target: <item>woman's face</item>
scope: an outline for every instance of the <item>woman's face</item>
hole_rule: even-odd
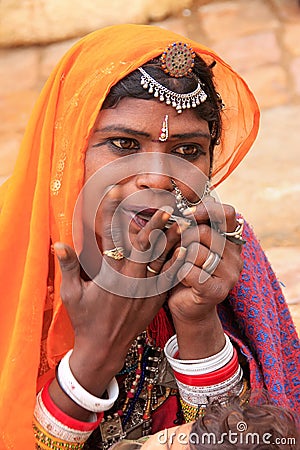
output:
[[[122,223],[122,228],[126,231],[127,237],[124,246],[129,245],[130,235],[138,233],[157,209],[165,205],[175,206],[174,195],[170,195],[174,189],[170,178],[175,178],[177,184],[185,196],[191,201],[197,200],[197,194],[189,187],[194,168],[199,183],[203,186],[210,169],[210,136],[208,123],[196,117],[195,113],[190,109],[178,114],[174,108],[155,100],[146,100],[130,98],[123,98],[116,108],[101,110],[96,121],[88,146],[85,163],[85,183],[92,178],[98,178],[98,191],[94,192],[93,196],[103,197],[103,192],[107,186],[118,184],[118,194],[121,199],[118,218]],[[94,225],[98,244],[101,248],[103,206],[100,202],[95,218]],[[166,115],[168,116],[168,140],[159,140]],[[85,199],[84,211],[88,209],[89,202]],[[199,174],[199,170],[206,176],[201,178]]]

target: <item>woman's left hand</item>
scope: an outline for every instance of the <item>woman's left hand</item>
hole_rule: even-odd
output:
[[[222,330],[216,311],[216,306],[225,299],[238,280],[243,267],[243,262],[241,256],[241,246],[230,241],[219,233],[223,231],[232,232],[237,228],[236,212],[233,207],[217,203],[213,197],[206,197],[202,203],[192,209],[193,218],[197,222],[197,226],[192,226],[183,233],[181,245],[187,248],[185,262],[177,274],[181,283],[173,289],[169,298],[169,305],[178,337],[178,341],[190,346],[191,341],[195,342],[200,335],[200,329],[205,330],[205,333],[209,333],[209,339],[214,335],[213,330],[217,336],[216,329]],[[219,263],[211,273],[209,269],[213,262]],[[218,231],[210,226],[210,222],[217,225]],[[221,344],[215,343],[216,347]]]

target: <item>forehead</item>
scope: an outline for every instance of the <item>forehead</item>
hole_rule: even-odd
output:
[[[158,100],[148,100],[132,98],[123,98],[116,107],[108,109],[101,110],[97,118],[95,125],[96,129],[100,129],[112,125],[122,125],[125,127],[134,127],[151,134],[152,131],[157,133],[157,129],[160,129],[165,116],[168,115],[170,132],[175,133],[185,130],[185,132],[190,131],[208,131],[208,123],[204,120],[198,117],[192,108],[184,111],[180,114],[172,107]]]

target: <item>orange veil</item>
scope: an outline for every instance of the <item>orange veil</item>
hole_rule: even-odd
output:
[[[214,70],[216,87],[221,95],[226,107],[223,113],[223,136],[214,161],[213,179],[215,186],[229,175],[247,153],[257,134],[259,118],[259,111],[255,100],[244,81],[218,56],[208,48],[174,33],[153,26],[131,25],[121,25],[106,28],[92,33],[79,41],[68,51],[54,70],[44,88],[34,109],[25,134],[13,175],[0,189],[0,275],[1,279],[0,288],[1,315],[0,320],[0,449],[34,449],[34,442],[31,426],[36,391],[53,372],[55,364],[67,350],[72,347],[73,339],[72,329],[59,296],[60,274],[56,263],[54,269],[54,291],[48,283],[50,243],[58,240],[72,245],[72,216],[75,203],[83,182],[85,152],[89,136],[101,105],[112,85],[150,59],[159,55],[171,43],[177,41],[189,42],[195,51],[208,62],[217,61]],[[49,365],[42,378],[38,379],[42,333],[45,320],[49,326],[46,351]],[[46,300],[51,303],[51,309],[46,309]]]

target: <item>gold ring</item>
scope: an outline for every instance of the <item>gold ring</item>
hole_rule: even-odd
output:
[[[159,272],[150,267],[150,265],[147,265],[147,269],[149,272],[155,274],[156,276]]]
[[[123,255],[124,249],[121,247],[115,247],[115,248],[108,250],[103,251],[103,255],[105,255],[116,260],[120,260],[124,258],[124,253]]]

